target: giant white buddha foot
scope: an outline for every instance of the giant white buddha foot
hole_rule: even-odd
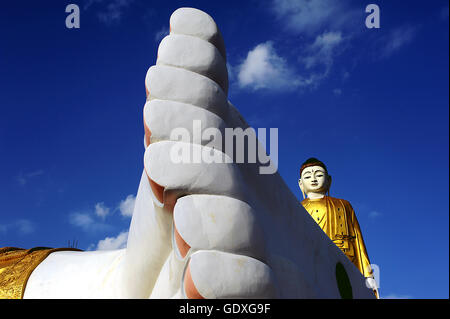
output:
[[[276,172],[276,165],[249,142],[242,150],[238,147],[229,149],[224,144],[227,129],[244,129],[248,127],[236,109],[227,100],[228,84],[225,49],[222,37],[213,19],[201,10],[183,7],[174,12],[170,20],[171,33],[159,45],[157,64],[149,69],[146,78],[147,101],[144,110],[145,143],[144,170],[138,192],[126,249],[106,252],[55,252],[45,259],[30,276],[24,297],[86,298],[91,297],[146,298],[339,298],[346,296],[357,298],[373,298],[372,290],[368,289],[360,272],[332,242],[312,219]],[[196,138],[199,123],[204,134],[207,138]],[[253,131],[247,130],[250,141],[254,137]]]

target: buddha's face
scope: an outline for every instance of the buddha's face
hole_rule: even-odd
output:
[[[316,193],[324,193],[328,190],[329,184],[329,177],[326,172],[325,169],[320,166],[312,166],[305,168],[302,172],[300,183],[300,187],[302,188],[303,192],[307,194],[311,192]]]

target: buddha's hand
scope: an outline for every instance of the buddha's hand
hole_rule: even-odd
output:
[[[173,250],[184,265],[184,271],[178,288],[189,298],[250,298],[339,296],[334,275],[336,262],[341,260],[349,274],[354,272],[345,257],[326,237],[290,191],[276,171],[276,166],[260,148],[251,146],[257,140],[253,131],[247,130],[249,141],[241,150],[238,139],[242,138],[237,128],[244,129],[248,127],[238,112],[227,100],[228,82],[224,43],[214,20],[204,12],[189,8],[175,10],[170,19],[171,32],[159,45],[157,64],[149,69],[146,77],[147,101],[144,112],[147,146],[144,159],[145,169],[150,182],[155,203],[173,215]],[[227,130],[235,129],[234,148],[227,139]],[[363,280],[356,285],[364,285]]]
[[[372,277],[367,277],[366,279],[366,283],[369,289],[370,288],[374,290],[377,289],[377,285],[376,280]]]

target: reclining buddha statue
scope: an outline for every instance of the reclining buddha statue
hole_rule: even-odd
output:
[[[224,41],[214,20],[206,13],[193,8],[180,8],[170,16],[170,34],[160,42],[156,64],[149,68],[145,79],[146,99],[143,112],[145,150],[142,173],[128,235],[126,248],[106,251],[80,251],[73,249],[34,248],[29,250],[7,247],[0,251],[0,296],[10,298],[301,298],[375,298],[360,271],[341,249],[350,242],[339,248],[326,234],[290,190],[278,173],[262,174],[260,170],[262,164],[271,165],[270,160],[239,162],[234,160],[236,154],[223,148],[221,143],[211,144],[211,139],[179,140],[172,133],[175,128],[183,128],[192,134],[193,121],[198,121],[212,132],[224,132],[225,128],[244,129],[250,128],[234,105],[228,101],[228,79]],[[173,152],[184,147],[199,153],[205,152],[214,159],[226,159],[207,161],[174,161]]]

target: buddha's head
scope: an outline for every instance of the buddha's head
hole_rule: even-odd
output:
[[[328,173],[327,169],[324,163],[315,158],[310,158],[301,165],[300,172],[299,186],[301,190],[304,197],[305,197],[305,193],[309,198],[319,198],[324,196],[328,192],[331,185],[331,177]]]

